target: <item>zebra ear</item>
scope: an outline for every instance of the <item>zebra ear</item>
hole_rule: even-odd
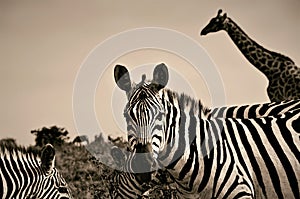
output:
[[[55,156],[55,150],[51,144],[46,144],[43,148],[41,152],[41,166],[43,170],[44,170],[46,174],[50,174],[53,168],[54,168]]]
[[[152,82],[156,87],[159,90],[163,88],[167,85],[169,77],[167,66],[163,63],[162,63],[158,65],[157,65],[154,70],[153,74],[153,78]]]
[[[120,65],[116,65],[114,69],[114,75],[115,81],[119,88],[127,92],[129,92],[131,89],[131,83],[130,76],[128,71],[125,66]]]

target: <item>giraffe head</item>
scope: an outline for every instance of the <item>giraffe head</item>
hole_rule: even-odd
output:
[[[225,24],[224,22],[227,17],[227,14],[225,13],[222,15],[221,16],[222,11],[223,10],[219,9],[217,16],[211,19],[209,23],[203,28],[200,34],[203,35],[205,35],[211,32],[216,32],[222,30],[226,29],[225,28]]]

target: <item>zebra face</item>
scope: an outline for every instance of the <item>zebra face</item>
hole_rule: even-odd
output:
[[[211,19],[208,25],[206,25],[203,29],[200,34],[203,35],[205,35],[211,32],[215,32],[225,29],[225,24],[224,22],[227,17],[227,15],[226,13],[222,15],[221,16],[222,11],[221,8],[218,12],[218,13],[216,17]]]
[[[123,66],[117,65],[114,70],[115,81],[119,87],[126,92],[128,98],[128,102],[124,110],[124,116],[127,122],[128,140],[132,151],[135,145],[140,144],[145,146],[150,143],[153,148],[152,151],[158,151],[162,145],[161,142],[163,141],[165,121],[165,112],[161,95],[160,91],[164,88],[168,81],[168,72],[167,68],[164,64],[160,64],[155,67],[153,74],[153,80],[146,82],[145,79],[145,75],[143,75],[141,83],[136,84],[131,82],[129,73],[127,69]]]
[[[144,85],[136,90],[130,99],[124,111],[124,116],[126,120],[127,124],[127,128],[129,140],[135,139],[137,143],[141,144],[146,145],[152,141],[152,136],[159,135],[163,132],[164,128],[164,123],[165,118],[163,106],[162,108],[161,104],[161,100],[159,97],[158,93],[152,92],[148,85]]]

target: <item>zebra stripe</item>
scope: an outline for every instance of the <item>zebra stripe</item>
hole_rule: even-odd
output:
[[[14,145],[2,142],[0,142],[0,189],[4,191],[0,192],[1,198],[50,198],[65,199],[72,198],[70,194],[65,181],[54,166],[54,156],[55,152],[52,145],[48,144],[41,150],[41,156],[38,156],[39,152],[31,148],[27,149]]]
[[[206,116],[208,119],[213,118],[256,118],[270,116],[274,116],[286,113],[295,109],[299,109],[300,107],[300,100],[287,100],[289,101],[275,102],[270,103],[254,104],[249,105],[231,106],[227,106],[214,108],[207,113]]]
[[[166,67],[162,64],[155,67],[152,83],[144,84],[130,93],[138,93],[141,87],[144,92],[149,90],[156,93],[152,98],[152,102],[147,102],[147,107],[142,109],[154,114],[146,114],[140,109],[135,109],[130,115],[140,115],[149,127],[146,133],[147,140],[140,144],[151,143],[154,160],[157,155],[157,160],[171,173],[178,183],[178,190],[185,197],[218,198],[259,198],[263,197],[272,198],[299,198],[299,162],[300,158],[299,151],[300,116],[299,109],[291,110],[282,115],[249,119],[225,118],[214,118],[207,120],[205,112],[200,101],[196,101],[185,95],[181,95],[163,88],[167,82],[161,81],[162,77],[168,77]],[[145,100],[137,98],[135,99],[129,98],[130,107],[134,107],[138,104],[143,104]],[[127,117],[127,125],[131,128],[133,136],[137,128],[131,123],[131,118]],[[158,140],[153,144],[154,136]],[[163,117],[155,118],[162,113]]]

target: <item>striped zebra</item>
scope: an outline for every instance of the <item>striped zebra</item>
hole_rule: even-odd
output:
[[[52,145],[48,144],[40,151],[30,148],[26,149],[22,147],[5,143],[1,143],[0,148],[0,198],[14,198],[18,199],[35,198],[64,199],[72,198],[64,178],[62,177],[54,166],[55,156],[55,151]]]
[[[131,83],[127,69],[122,67],[115,68],[121,78],[116,82],[121,89],[126,91],[129,101],[125,108],[124,115],[126,119],[128,134],[136,140],[131,143],[135,147],[140,145],[139,149],[148,145],[152,147],[149,151],[154,159],[149,161],[147,167],[151,166],[156,161],[172,175],[176,180],[179,193],[186,198],[198,197],[203,198],[300,198],[299,192],[300,170],[299,164],[300,156],[299,148],[300,118],[300,110],[296,109],[289,111],[282,115],[257,118],[212,118],[208,121],[205,109],[199,100],[195,100],[183,94],[179,94],[164,88],[168,81],[168,69],[163,63],[154,68],[153,78],[152,82],[145,82],[145,76],[140,84],[135,85]]]
[[[213,118],[256,118],[268,116],[276,116],[290,111],[296,109],[300,108],[300,99],[298,100],[289,100],[280,102],[264,103],[246,105],[234,106],[227,106],[211,108],[205,107],[203,106],[204,117],[208,119]],[[145,84],[153,85],[151,81],[146,82],[145,80],[146,76],[143,74],[142,81],[138,84],[131,82],[129,73],[125,66],[117,65],[114,70],[114,75],[115,81],[119,88],[125,91],[127,95],[129,101],[124,110],[124,115],[128,115],[126,108],[130,106],[131,101],[135,98],[140,98],[139,93],[142,93],[141,97],[143,98],[143,92],[139,92],[145,89],[138,89]],[[133,150],[133,146],[135,145],[137,140],[135,134],[128,133],[128,140],[130,149]],[[166,81],[168,81],[168,75],[163,78],[167,78]]]

